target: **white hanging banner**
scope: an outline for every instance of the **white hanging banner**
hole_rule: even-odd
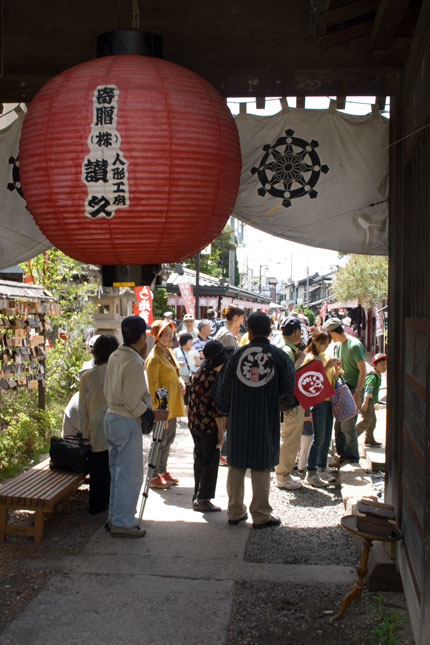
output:
[[[26,207],[19,178],[19,163],[18,156],[21,128],[24,117],[23,110],[17,110],[18,117],[8,126],[0,130],[0,269],[4,269],[25,261],[52,247],[52,245],[41,232]],[[3,120],[0,119],[0,127]]]
[[[343,114],[331,107],[327,110],[289,109],[273,116],[239,115],[235,118],[240,137],[242,156],[242,171],[239,193],[232,216],[267,233],[306,245],[336,250],[340,252],[384,255],[388,253],[388,163],[389,121],[378,114],[359,116]]]

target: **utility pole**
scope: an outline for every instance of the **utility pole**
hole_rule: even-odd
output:
[[[196,254],[195,259],[196,274],[195,283],[194,293],[195,303],[195,318],[198,319],[200,318],[199,303],[199,288],[200,266],[200,252]]]
[[[307,269],[306,294],[306,306],[308,309],[309,305],[309,262],[307,268]]]

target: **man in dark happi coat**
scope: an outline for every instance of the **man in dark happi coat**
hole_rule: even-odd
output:
[[[279,399],[282,394],[292,393],[295,385],[295,370],[286,353],[271,344],[268,338],[271,331],[271,322],[269,317],[260,311],[249,316],[248,327],[250,343],[239,349],[233,354],[215,382],[212,393],[219,407],[228,413],[227,452],[229,468],[227,482],[229,524],[237,524],[247,518],[247,509],[243,502],[244,492],[244,479],[247,467],[251,469],[251,476],[253,495],[250,507],[254,529],[280,525],[280,519],[272,516],[272,508],[269,503],[270,479],[270,470],[279,462],[280,436],[280,418]]]

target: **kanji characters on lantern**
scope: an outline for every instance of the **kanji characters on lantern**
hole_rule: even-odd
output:
[[[120,149],[121,136],[116,129],[117,123],[118,102],[119,88],[113,84],[95,87],[93,98],[93,121],[91,125],[91,132],[88,138],[88,144],[91,154],[85,158],[82,169],[82,181],[87,186],[88,194],[85,204],[85,212],[87,216],[93,219],[101,217],[112,218],[115,214],[116,208],[125,208],[129,206],[129,196],[127,176],[127,162],[124,158]]]

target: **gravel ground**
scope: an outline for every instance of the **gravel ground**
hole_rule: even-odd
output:
[[[236,583],[232,614],[226,641],[228,645],[280,644],[294,641],[299,645],[324,645],[328,642],[337,644],[404,643],[413,645],[414,641],[405,604],[404,595],[395,593],[369,593],[365,587],[360,602],[353,601],[342,620],[331,625],[329,619],[336,614],[342,599],[349,589],[349,585],[316,584],[316,586],[287,584],[255,583]],[[263,531],[251,531],[247,545],[245,557],[247,561],[276,564],[308,564],[356,566],[360,555],[354,537],[340,526],[340,519],[345,513],[339,489],[334,484],[325,489],[316,489],[308,486],[296,491],[279,490],[272,483],[271,500],[274,514],[281,518],[283,526]],[[402,623],[394,627],[393,640],[383,640],[378,634],[378,627],[384,615],[376,610],[382,601],[386,606],[385,616],[394,611]],[[383,475],[379,474],[375,479],[377,489],[383,487]],[[394,625],[396,618],[387,624]]]
[[[352,535],[340,527],[340,519],[345,513],[339,487],[331,484],[325,489],[306,486],[296,491],[279,489],[272,484],[270,499],[274,514],[281,518],[282,527],[265,531],[251,531],[247,546],[246,560],[254,562],[289,564],[347,565],[354,566],[358,560]]]
[[[254,645],[258,643],[265,645],[293,643],[300,645],[326,645],[330,643],[342,645],[348,644],[352,645],[388,643],[394,645],[398,643],[413,645],[414,641],[411,632],[403,594],[370,594],[364,592],[359,603],[354,602],[340,621],[330,625],[329,620],[336,612],[339,606],[339,601],[348,590],[348,586],[342,585],[334,586],[322,585],[312,587],[286,584],[254,583],[235,584],[234,604],[232,616],[226,639],[227,645]],[[378,595],[384,598],[388,611],[394,611],[404,624],[395,627],[391,640],[383,640],[377,633],[378,626],[381,622],[381,614],[376,613]]]

